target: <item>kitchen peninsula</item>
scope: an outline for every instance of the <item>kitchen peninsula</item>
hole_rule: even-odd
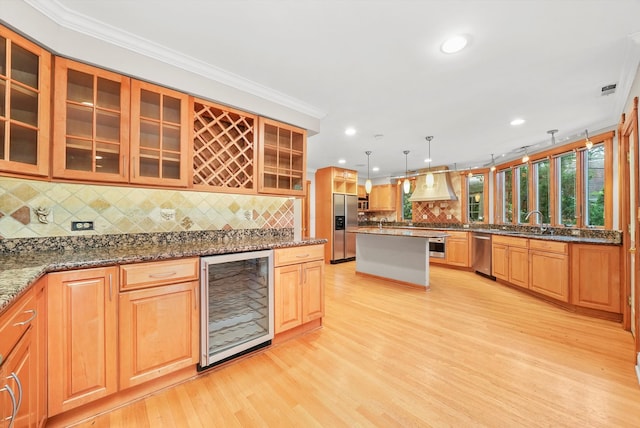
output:
[[[371,228],[361,227],[356,230],[356,273],[388,279],[402,284],[421,287],[428,291],[430,287],[429,276],[429,238],[446,237],[447,233],[425,230],[411,230],[395,228]]]

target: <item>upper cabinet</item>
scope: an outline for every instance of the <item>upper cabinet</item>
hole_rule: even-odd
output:
[[[256,182],[257,160],[256,139],[257,116],[238,111],[202,100],[196,99],[193,103],[193,157],[192,184],[194,188],[201,188],[205,190],[240,193],[256,193],[257,187]]]
[[[0,170],[15,173],[45,176],[49,175],[49,133],[51,61],[50,54],[38,46],[1,26],[0,27]]]
[[[260,125],[259,188],[259,192],[283,195],[300,196],[304,195],[306,156],[306,132],[302,129],[261,117]]]
[[[123,182],[128,181],[129,135],[130,79],[124,76],[62,58],[55,58],[54,132],[53,157],[53,176],[63,178]]]
[[[161,185],[186,187],[188,183],[188,153],[190,145],[188,141],[189,136],[188,123],[188,95],[159,86],[136,80],[132,80],[131,85],[132,92],[131,125],[131,182],[149,185]]]

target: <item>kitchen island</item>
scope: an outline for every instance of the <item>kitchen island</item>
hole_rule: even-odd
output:
[[[382,278],[406,285],[423,288],[428,291],[430,287],[429,274],[429,238],[446,237],[447,233],[425,230],[412,230],[396,228],[370,228],[363,227],[352,230],[356,233],[356,273]]]

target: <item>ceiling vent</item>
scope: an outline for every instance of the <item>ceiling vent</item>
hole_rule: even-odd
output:
[[[603,86],[601,89],[601,96],[604,96],[609,95],[615,93],[616,88],[617,84],[608,84],[610,85]]]

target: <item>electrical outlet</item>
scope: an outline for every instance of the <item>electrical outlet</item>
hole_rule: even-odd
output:
[[[571,235],[575,236],[579,236],[580,235],[580,231],[578,230],[571,230]]]
[[[423,214],[422,218],[425,219],[429,218],[428,217],[427,214]]]
[[[161,218],[166,221],[174,221],[176,216],[176,213],[175,209],[161,209]]]
[[[72,221],[71,224],[71,231],[79,231],[94,230],[94,222],[92,221]]]

